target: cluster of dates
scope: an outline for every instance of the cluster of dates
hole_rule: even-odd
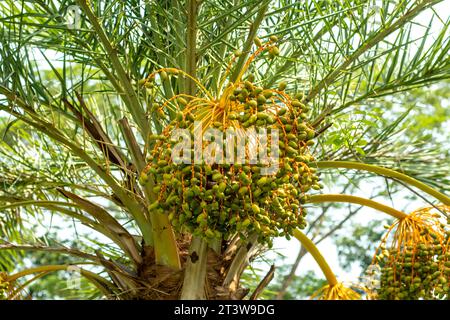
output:
[[[433,243],[422,243],[407,246],[402,250],[394,249],[386,250],[381,256],[381,270],[380,287],[377,291],[379,299],[398,300],[414,300],[423,299],[427,300],[442,299],[450,299],[450,252],[447,251],[445,243],[448,243],[448,233],[444,242],[440,241],[436,239]]]
[[[186,231],[209,239],[226,238],[237,233],[243,238],[256,233],[260,242],[271,244],[271,238],[281,236],[290,237],[294,229],[305,227],[306,210],[302,206],[307,200],[308,191],[322,188],[315,168],[309,165],[315,160],[308,149],[314,144],[315,132],[308,120],[308,107],[303,104],[299,94],[292,97],[285,92],[286,83],[281,81],[277,89],[265,89],[254,84],[251,76],[244,81],[240,81],[229,86],[222,97],[211,103],[209,108],[205,107],[205,99],[191,99],[181,96],[174,100],[180,110],[169,125],[160,134],[150,136],[153,150],[146,169],[141,173],[140,182],[144,184],[153,181],[153,191],[157,196],[157,200],[149,206],[149,210],[157,210],[168,215],[173,226],[180,232]],[[267,174],[267,163],[251,163],[247,161],[240,163],[210,163],[206,162],[178,163],[173,162],[173,152],[179,141],[170,137],[174,129],[189,129],[191,136],[195,138],[195,125],[198,121],[202,123],[203,129],[214,128],[225,134],[226,129],[235,128],[243,130],[255,129],[254,133],[263,128],[270,133],[276,131],[278,135],[277,141],[267,140],[268,153],[277,149],[277,170]],[[195,146],[192,144],[188,153],[195,154]],[[202,149],[208,148],[208,142],[203,142]]]

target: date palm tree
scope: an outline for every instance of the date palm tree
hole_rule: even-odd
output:
[[[450,77],[449,17],[441,17],[438,0],[392,1],[297,1],[133,0],[119,1],[57,0],[19,1],[8,0],[0,2],[0,120],[2,136],[0,143],[0,234],[1,266],[6,272],[25,251],[42,251],[71,257],[70,263],[43,265],[0,276],[0,287],[8,298],[26,297],[26,286],[47,274],[77,265],[81,274],[107,299],[243,299],[249,292],[239,284],[241,277],[250,260],[265,250],[253,235],[241,239],[236,233],[213,240],[174,228],[168,213],[155,208],[157,181],[138,183],[153,160],[150,137],[163,134],[168,125],[177,120],[178,110],[160,107],[177,99],[180,110],[186,102],[179,99],[184,96],[189,100],[207,92],[212,102],[221,98],[225,85],[245,78],[264,88],[277,87],[281,81],[284,92],[301,93],[301,104],[306,106],[316,142],[312,150],[316,160],[312,165],[324,173],[336,170],[356,170],[392,179],[429,197],[431,204],[449,205],[448,173],[445,156],[396,139],[396,127],[411,113],[411,109],[396,117],[392,106],[382,109],[404,91],[441,82]],[[40,237],[32,224],[45,224],[54,217],[53,223],[72,223],[80,230],[77,247],[51,244]],[[404,220],[404,213],[371,200],[343,194],[314,194],[307,200],[311,206],[327,202],[348,202],[372,207]],[[327,298],[356,298],[354,292],[342,289],[317,249],[301,231],[295,229],[294,234],[320,263],[333,290]],[[250,296],[255,299],[271,278],[270,272]]]

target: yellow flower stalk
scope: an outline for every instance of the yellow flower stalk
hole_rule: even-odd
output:
[[[361,297],[359,293],[350,288],[345,286],[342,282],[338,282],[335,276],[327,262],[313,242],[303,233],[298,229],[294,231],[294,237],[300,241],[305,248],[313,257],[318,264],[325,276],[327,280],[328,284],[319,290],[311,296],[311,299],[317,298],[320,300],[359,300]]]
[[[372,172],[382,176],[386,176],[392,178],[394,178],[407,183],[431,195],[440,201],[445,205],[450,205],[450,198],[444,194],[417,180],[407,175],[394,170],[374,165],[349,161],[318,161],[317,164],[318,168],[341,168],[361,170]]]
[[[389,246],[400,251],[404,250],[408,246],[416,247],[418,243],[425,244],[431,244],[438,242],[444,244],[445,231],[444,226],[441,222],[441,217],[439,214],[431,212],[435,207],[425,207],[414,211],[402,218],[395,221],[389,228],[382,240],[383,245],[387,242],[389,237],[392,235]],[[450,210],[450,206],[441,205],[436,208],[448,211]]]
[[[311,299],[326,300],[360,300],[362,296],[351,288],[345,286],[343,283],[340,282],[333,285],[328,284],[323,287],[314,293],[311,297]]]
[[[395,209],[379,203],[375,201],[368,199],[350,195],[338,194],[321,194],[317,195],[312,195],[307,202],[311,203],[334,202],[342,202],[358,204],[370,207],[377,210],[388,214],[398,219],[402,219],[408,216],[404,213]]]

